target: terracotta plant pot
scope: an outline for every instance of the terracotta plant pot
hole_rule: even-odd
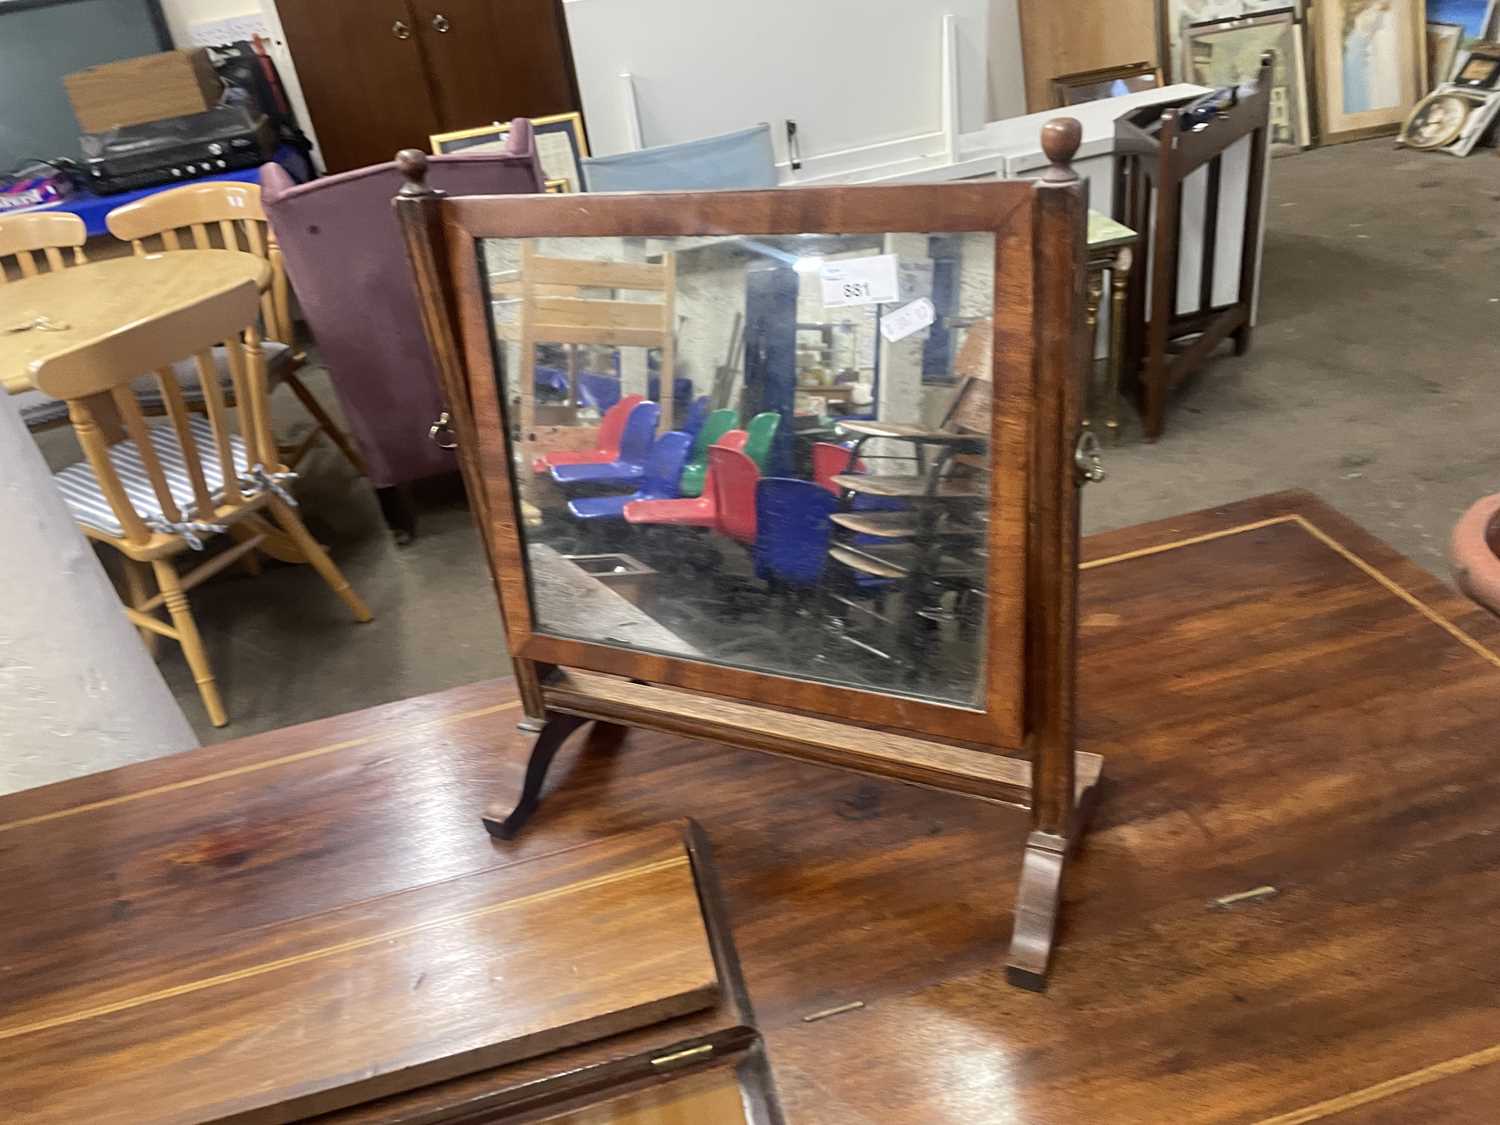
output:
[[[1500,493],[1479,500],[1466,511],[1455,526],[1449,545],[1449,557],[1456,583],[1465,594],[1495,614],[1500,615]]]

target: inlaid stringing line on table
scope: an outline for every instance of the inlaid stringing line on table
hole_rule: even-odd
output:
[[[288,755],[253,763],[142,790],[0,824],[0,833],[81,813],[114,806],[145,798],[182,790],[275,767],[307,760],[338,751],[359,747],[379,740],[409,735],[425,730],[478,718],[519,707],[521,702],[515,700],[434,720],[391,732],[381,732],[318,747]]]
[[[1288,514],[1167,543],[1147,547],[1079,564],[1082,571],[1150,556],[1172,550],[1200,544],[1281,524],[1297,525],[1318,541],[1332,550],[1387,590],[1409,604],[1425,617],[1489,663],[1500,669],[1500,656],[1477,640],[1304,517],[1297,514]]]
[[[1261,1120],[1255,1125],[1304,1125],[1453,1076],[1482,1068],[1500,1060],[1500,1045],[1494,1045],[1469,1054],[1455,1057],[1340,1096],[1307,1106],[1292,1112]]]

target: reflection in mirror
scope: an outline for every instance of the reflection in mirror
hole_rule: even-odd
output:
[[[538,633],[966,705],[979,705],[985,640],[994,235],[946,234],[485,239],[480,256],[491,293],[496,356],[527,554],[534,629]]]

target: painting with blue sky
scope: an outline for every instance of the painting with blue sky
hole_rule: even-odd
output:
[[[1463,27],[1465,40],[1486,38],[1496,0],[1427,0],[1426,19],[1430,22],[1457,24]]]

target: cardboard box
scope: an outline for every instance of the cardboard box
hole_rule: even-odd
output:
[[[66,75],[63,81],[82,132],[91,133],[173,117],[204,112],[218,103],[222,87],[204,48],[171,51],[104,64]]]

